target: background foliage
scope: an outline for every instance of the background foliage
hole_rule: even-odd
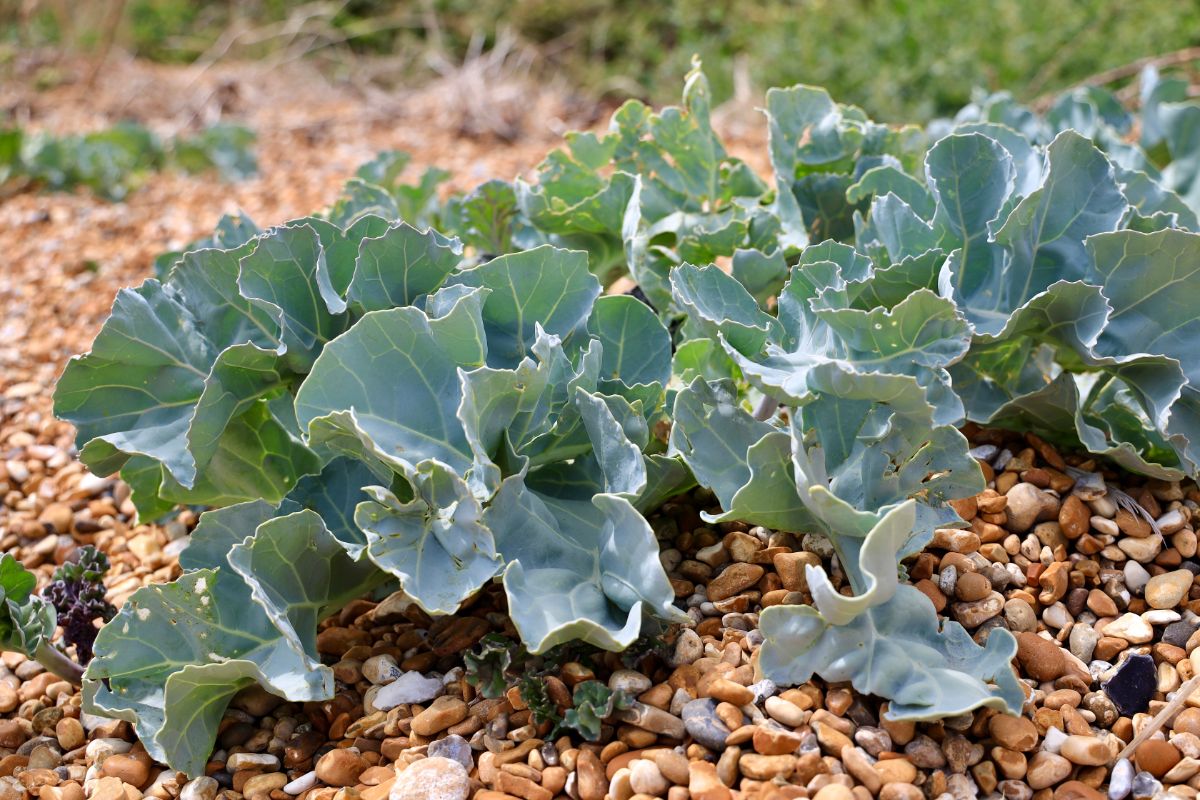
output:
[[[168,61],[193,61],[234,29],[255,31],[232,42],[232,53],[261,57],[294,42],[298,29],[313,37],[311,49],[324,55],[339,49],[353,54],[394,55],[402,58],[401,81],[419,81],[439,58],[459,62],[474,48],[487,48],[508,30],[541,54],[543,68],[598,96],[633,96],[656,103],[673,102],[676,82],[696,52],[703,58],[718,103],[734,94],[734,74],[740,70],[756,88],[804,83],[824,86],[841,101],[861,105],[875,120],[913,122],[952,112],[967,102],[972,87],[1005,88],[1024,101],[1065,88],[1096,73],[1147,56],[1200,45],[1200,4],[1186,0],[1073,0],[1052,3],[1030,0],[948,4],[939,0],[676,0],[659,4],[628,0],[437,0],[398,2],[363,0],[299,5],[278,0],[195,2],[184,0],[109,0],[63,11],[61,2],[42,0],[22,21],[19,0],[0,0],[0,31],[8,31],[9,44],[63,43],[85,48],[105,45],[109,20],[117,21],[116,43],[141,56]]]

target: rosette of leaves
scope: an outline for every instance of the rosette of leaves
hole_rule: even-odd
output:
[[[349,600],[393,579],[429,614],[451,614],[486,582],[502,580],[516,627],[530,653],[575,639],[618,650],[637,639],[645,615],[680,620],[652,530],[640,512],[691,485],[690,473],[651,432],[662,426],[671,366],[670,334],[650,309],[630,296],[602,297],[584,253],[543,246],[478,263],[463,260],[459,241],[371,215],[347,212],[348,228],[314,217],[269,230],[234,248],[185,253],[166,278],[121,294],[92,351],[68,365],[56,395],[59,412],[78,425],[83,460],[100,473],[121,467],[142,513],[155,514],[179,501],[226,507],[204,514],[180,563],[187,572],[177,583],[141,589],[100,633],[86,679],[88,709],[131,721],[153,756],[193,775],[203,770],[223,709],[235,692],[255,682],[284,697],[307,702],[331,696],[334,678],[316,654],[316,624]]]
[[[56,610],[66,644],[75,646],[76,656],[81,664],[86,664],[91,660],[98,629],[95,624],[97,620],[105,624],[116,614],[116,608],[105,599],[104,576],[109,568],[108,556],[89,544],[79,550],[76,557],[56,569],[49,584],[44,591],[44,596]]]

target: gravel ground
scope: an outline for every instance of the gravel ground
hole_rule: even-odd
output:
[[[540,676],[548,706],[566,709],[573,686],[592,678],[627,692],[636,702],[605,721],[598,743],[550,734],[516,689],[485,699],[464,678],[462,655],[489,633],[512,635],[501,592],[489,588],[454,617],[429,620],[398,598],[353,603],[323,627],[317,644],[338,678],[337,696],[325,703],[293,704],[256,690],[240,694],[227,714],[206,776],[191,780],[150,761],[127,724],[82,716],[78,693],[33,662],[5,652],[0,669],[0,800],[216,799],[390,800],[595,800],[872,799],[1004,797],[1008,800],[1196,796],[1200,787],[1200,695],[1173,697],[1200,668],[1200,593],[1195,518],[1200,489],[1115,474],[1029,438],[968,429],[989,480],[987,491],[958,505],[970,529],[944,532],[909,567],[911,579],[941,613],[964,624],[980,642],[998,626],[1014,631],[1020,645],[1016,666],[1029,691],[1021,718],[984,711],[925,725],[889,723],[879,700],[818,681],[787,689],[754,679],[758,612],[767,605],[808,601],[803,566],[821,563],[839,580],[828,543],[817,536],[730,524],[706,528],[699,515],[713,500],[699,492],[667,504],[653,519],[665,565],[693,621],[631,659],[582,649]],[[260,132],[261,177],[235,186],[174,174],[156,175],[122,204],[77,195],[22,194],[0,201],[0,308],[0,544],[45,578],[76,546],[93,543],[111,556],[108,596],[117,605],[144,583],[171,579],[194,518],[186,514],[162,527],[135,524],[124,485],[86,472],[74,459],[71,427],[51,419],[49,392],[68,355],[87,349],[118,288],[146,277],[153,255],[206,233],[222,212],[243,209],[255,220],[277,222],[328,204],[356,165],[383,147],[409,149],[417,166],[437,162],[470,183],[495,175],[509,177],[537,162],[557,133],[545,125],[526,130],[519,146],[459,137],[463,121],[437,112],[441,88],[392,100],[350,96],[302,75],[246,81],[245,70],[212,70],[202,75],[121,63],[92,91],[71,84],[37,95],[3,86],[0,101],[27,114],[31,124],[72,131],[129,113],[168,125],[223,104]],[[569,103],[535,94],[528,101],[540,119],[569,117]]]

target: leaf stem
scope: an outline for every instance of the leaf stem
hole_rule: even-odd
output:
[[[36,650],[32,657],[50,672],[76,686],[81,685],[84,672],[84,668],[72,660],[63,652],[48,642],[43,642]]]
[[[768,420],[775,412],[778,408],[780,404],[778,400],[768,395],[764,395],[755,410],[753,415],[756,420],[763,421]]]

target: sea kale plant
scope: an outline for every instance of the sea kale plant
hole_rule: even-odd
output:
[[[1001,628],[980,644],[903,581],[904,564],[941,530],[965,527],[949,502],[982,491],[985,479],[958,427],[968,421],[1030,432],[1153,477],[1196,476],[1200,462],[1200,366],[1188,346],[1200,333],[1200,234],[1195,233],[1200,143],[1190,137],[1200,106],[1182,102],[1175,84],[1150,80],[1140,126],[1097,90],[1071,94],[1044,119],[995,96],[931,131],[884,126],[806,85],[768,92],[769,181],[728,153],[710,125],[708,86],[698,69],[687,77],[683,106],[656,112],[634,101],[619,109],[607,134],[575,134],[539,167],[537,181],[493,181],[440,203],[437,171],[404,185],[402,155],[387,154],[363,168],[328,212],[261,231],[245,218],[224,219],[214,237],[164,261],[161,277],[121,292],[91,352],[70,362],[56,390],[56,413],[77,425],[81,459],[96,473],[121,472],[143,517],[158,518],[179,504],[207,506],[172,584],[142,588],[100,632],[84,683],[87,710],[132,722],[150,754],[192,775],[201,773],[229,698],[252,683],[298,702],[331,697],[335,679],[316,651],[316,624],[353,599],[395,582],[429,615],[451,614],[489,581],[502,583],[515,629],[531,655],[573,640],[620,651],[644,636],[644,621],[683,622],[645,514],[698,482],[721,502],[714,522],[736,521],[828,538],[839,569],[807,568],[812,605],[771,606],[761,613],[760,672],[783,684],[820,676],[889,699],[893,719],[932,719],[986,706],[1018,712],[1024,696],[1010,665],[1016,642]],[[499,653],[479,653],[478,682],[498,693],[509,664]],[[612,709],[599,697],[583,698],[597,719]]]

